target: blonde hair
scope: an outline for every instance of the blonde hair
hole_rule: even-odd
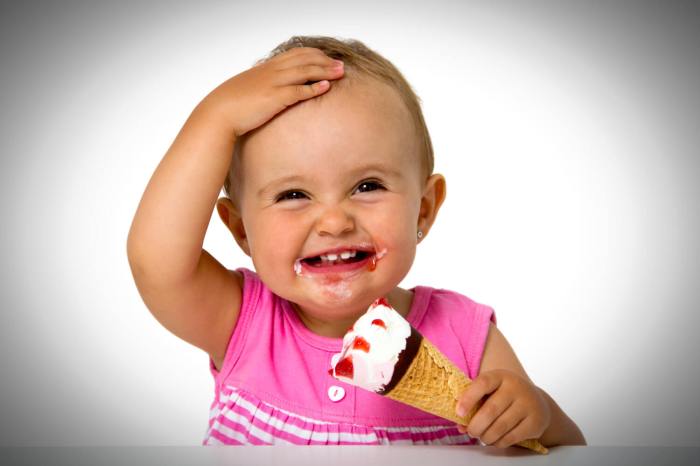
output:
[[[337,83],[342,83],[354,74],[373,78],[390,86],[395,89],[406,107],[413,121],[426,180],[432,174],[434,167],[434,155],[431,139],[421,110],[420,99],[415,93],[410,85],[396,67],[389,61],[358,40],[350,39],[341,39],[323,36],[293,36],[273,49],[268,56],[257,61],[256,65],[263,63],[277,55],[297,47],[311,47],[319,49],[332,58],[342,60],[347,74]],[[224,183],[224,188],[228,197],[232,199],[231,193],[234,167],[237,163],[232,163]],[[236,140],[233,157],[236,157],[246,134]],[[315,98],[319,99],[333,91],[333,86],[330,91]]]

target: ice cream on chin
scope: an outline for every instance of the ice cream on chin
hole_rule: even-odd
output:
[[[346,382],[374,392],[381,392],[390,382],[394,373],[394,369],[399,359],[399,354],[406,349],[406,342],[411,333],[411,325],[389,305],[385,299],[381,298],[375,301],[344,336],[342,351],[334,355],[331,361],[332,365],[331,374],[337,378]]]

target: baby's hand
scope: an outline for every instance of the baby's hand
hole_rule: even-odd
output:
[[[342,78],[344,71],[342,62],[332,59],[319,49],[307,47],[298,47],[280,54],[229,79],[213,90],[202,102],[218,116],[237,137],[262,125],[286,108],[302,100],[310,99],[327,91],[331,85],[328,80]],[[304,84],[310,81],[318,81],[308,85]]]
[[[458,426],[459,431],[480,439],[485,445],[493,445],[499,448],[505,448],[527,439],[539,439],[550,424],[551,414],[549,406],[539,389],[526,379],[513,372],[505,370],[495,370],[481,373],[461,396],[457,404],[457,414],[464,417],[484,396],[488,397],[472,418],[468,426]]]

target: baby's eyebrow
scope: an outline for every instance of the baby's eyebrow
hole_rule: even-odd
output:
[[[364,165],[356,168],[348,172],[349,176],[353,177],[362,175],[368,172],[377,172],[381,174],[396,177],[402,177],[402,172],[391,165],[384,164],[380,163],[372,163],[370,164]]]
[[[288,183],[297,183],[305,180],[305,177],[300,175],[288,175],[278,178],[274,179],[261,188],[258,192],[258,196],[262,196],[266,192],[270,190],[274,186],[283,184]]]

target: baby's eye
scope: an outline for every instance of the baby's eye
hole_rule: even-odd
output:
[[[291,190],[290,191],[286,191],[278,195],[275,200],[277,202],[289,200],[299,200],[308,198],[308,196],[301,191]]]
[[[381,189],[385,189],[383,185],[379,181],[373,180],[367,180],[360,183],[357,187],[355,191],[360,193],[364,192],[368,192]]]

